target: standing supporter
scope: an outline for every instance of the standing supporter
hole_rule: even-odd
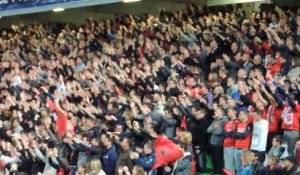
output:
[[[233,108],[229,108],[227,114],[227,115],[229,119],[225,124],[224,127],[224,136],[225,134],[224,143],[224,165],[225,169],[232,171],[230,172],[235,172],[235,167],[234,156],[232,156],[235,152],[234,145],[235,147],[235,140],[232,138],[231,133],[232,131],[236,130],[237,120],[237,111]]]
[[[87,160],[81,160],[84,161],[90,161],[94,159],[99,159],[102,155],[103,151],[100,144],[100,138],[96,138],[98,137],[94,138],[93,138],[90,143],[83,142],[79,140],[75,139],[73,140],[74,144],[72,146],[77,150],[80,152],[85,153]],[[83,161],[82,163],[84,163]],[[72,141],[71,142],[72,144]]]
[[[132,140],[130,138],[126,137],[125,137],[120,140],[120,145],[121,147],[119,151],[119,155],[118,159],[116,163],[116,168],[115,173],[117,174],[118,171],[117,171],[120,167],[124,167],[126,166],[131,173],[133,167],[133,163],[130,157],[130,148],[132,145]]]
[[[187,151],[184,145],[181,146],[184,152],[184,156],[176,161],[173,169],[172,175],[180,174],[185,175],[190,175],[192,172],[192,157],[191,153]]]
[[[262,118],[262,112],[258,110],[257,109],[254,113],[254,116],[253,131],[250,149],[254,151],[258,151],[256,153],[258,156],[258,161],[262,163],[264,162],[265,158],[265,154],[267,142],[268,130],[268,121]]]
[[[282,89],[281,90],[286,99],[286,103],[283,106],[283,111],[281,116],[282,120],[282,129],[284,130],[283,139],[288,145],[289,154],[292,155],[295,147],[295,144],[298,138],[299,134],[299,124],[300,110],[300,106],[297,101],[296,103],[294,100],[291,96],[290,91],[289,93],[290,83],[291,82],[287,81],[284,84],[284,88]]]
[[[249,112],[245,110],[241,110],[238,117],[239,121],[237,123],[236,130],[232,131],[232,133],[231,134],[233,139],[235,139],[235,151],[234,156],[235,164],[235,168],[238,174],[240,174],[242,166],[242,164],[241,155],[244,150],[246,150],[250,149],[251,141],[252,137],[253,125],[249,120]]]
[[[251,151],[247,150],[243,150],[241,154],[241,158],[242,166],[241,170],[239,174],[242,175],[252,175],[252,174],[251,170],[252,172],[251,156]]]
[[[224,116],[224,110],[221,108],[219,107],[215,109],[214,114],[214,120],[208,128],[207,131],[210,135],[211,134],[210,142],[211,146],[211,153],[213,165],[213,169],[215,174],[222,174],[222,169],[224,168],[223,163],[224,159],[223,158],[223,154],[224,130],[224,125],[227,120],[226,116]]]
[[[252,166],[251,169],[252,169],[251,172],[252,170],[251,174],[256,175],[263,175],[264,173],[264,168],[263,164],[259,159],[260,155],[261,156],[259,152],[257,151],[251,151]]]
[[[269,151],[271,147],[273,137],[279,134],[280,130],[280,118],[282,111],[281,104],[278,104],[273,96],[270,94],[274,93],[270,90],[272,92],[269,92],[266,88],[264,84],[262,87],[261,85],[264,94],[265,94],[270,104],[269,105],[268,110],[267,108],[266,119],[268,120],[269,126],[269,130],[268,137],[267,146],[266,150]]]
[[[116,168],[116,164],[118,159],[118,155],[115,149],[112,144],[112,139],[110,138],[105,138],[103,144],[105,148],[105,151],[103,155],[102,154],[101,159],[103,163],[103,171],[107,174],[114,174]]]
[[[153,149],[153,144],[151,142],[147,142],[144,146],[143,152],[140,154],[136,152],[131,153],[131,155],[130,155],[133,160],[135,164],[140,166],[143,167],[146,172],[147,175],[155,175],[156,173],[156,171],[151,169],[155,162],[155,155]]]
[[[162,118],[161,129],[162,133],[163,133],[169,138],[174,138],[176,129],[177,123],[176,119],[174,117],[170,108],[166,108],[164,111],[165,114],[160,118]]]
[[[206,172],[207,170],[206,162],[207,158],[208,144],[208,138],[207,127],[208,129],[210,123],[207,118],[206,112],[205,110],[200,108],[201,109],[196,109],[195,116],[190,118],[187,122],[187,127],[188,131],[190,131],[192,135],[192,140],[193,148],[195,153],[196,159],[197,164],[196,169],[197,172]]]
[[[236,85],[236,81],[234,77],[229,77],[227,80],[227,84],[226,95],[233,97],[236,92],[237,94],[238,90],[238,86]]]

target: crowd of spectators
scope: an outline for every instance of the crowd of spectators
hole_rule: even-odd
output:
[[[29,25],[13,25],[8,29],[1,29],[0,44],[1,61],[0,74],[0,173],[18,175],[34,175],[38,174],[51,175],[106,175],[159,175],[163,174],[186,175],[197,173],[223,174],[223,170],[241,175],[293,175],[300,174],[300,143],[299,139],[300,93],[300,8],[276,9],[273,4],[264,4],[259,11],[247,15],[238,4],[235,8],[223,7],[221,11],[188,4],[186,10],[175,12],[168,12],[162,9],[158,15],[145,14],[140,16],[118,15],[112,20],[99,20],[89,19],[81,26],[57,23],[37,23]],[[177,143],[184,153],[180,159],[156,169],[151,169],[157,160],[153,145],[158,135],[163,135]],[[207,159],[210,154],[213,170],[207,169]]]

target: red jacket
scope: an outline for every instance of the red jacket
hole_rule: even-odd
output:
[[[280,117],[282,113],[282,109],[280,108],[278,108],[272,105],[271,104],[268,108],[267,114],[267,118],[269,125],[269,132],[274,133],[279,132],[279,123]]]
[[[224,126],[224,131],[229,133],[230,132],[234,131],[235,130],[236,130],[237,125],[237,121],[235,120],[233,121],[227,121]],[[225,137],[224,142],[224,148],[229,147],[234,147],[235,145],[235,140],[231,137]]]
[[[270,71],[270,73],[272,76],[273,78],[275,74],[280,71],[282,65],[278,57],[275,62],[267,67],[268,71]]]
[[[299,123],[300,109],[300,105],[297,104],[295,108],[294,109],[288,105],[284,105],[284,107],[281,115],[282,121],[282,129],[287,130],[295,131],[299,132]]]
[[[240,149],[249,149],[251,144],[252,134],[252,125],[248,119],[246,122],[241,122],[240,120],[237,124],[237,128],[235,132],[233,137],[235,138],[235,148]]]

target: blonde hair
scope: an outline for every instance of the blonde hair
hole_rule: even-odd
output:
[[[101,160],[95,159],[91,161],[90,164],[90,169],[91,171],[95,171],[96,174],[99,174],[102,169],[102,165],[100,161]]]
[[[211,81],[216,82],[218,81],[218,74],[215,72],[211,72],[210,74],[209,72],[209,77],[207,78]]]
[[[251,161],[251,151],[249,150],[244,150],[242,153],[242,158],[245,162],[245,165],[248,165]]]
[[[123,115],[125,118],[125,120],[129,120],[132,121],[134,117],[134,113],[130,110],[126,110]]]
[[[216,86],[214,89],[215,94],[216,92],[215,96],[223,96],[225,94],[224,91],[223,87],[221,86]]]
[[[187,131],[183,131],[180,135],[180,141],[184,142],[186,144],[190,144],[192,141],[192,137],[191,133]]]
[[[135,169],[136,173],[132,175],[144,175],[145,173],[145,169],[144,171],[143,167],[137,165],[132,168]]]

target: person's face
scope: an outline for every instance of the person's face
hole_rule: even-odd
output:
[[[145,154],[150,154],[152,152],[151,148],[148,148],[147,144],[146,146],[145,144],[143,149]]]
[[[234,99],[231,98],[227,100],[227,103],[229,107],[235,107],[236,103]]]
[[[244,91],[245,87],[244,89],[244,84],[240,82],[239,84],[238,82],[238,88],[240,91]]]
[[[241,112],[240,113],[238,117],[239,120],[243,121],[247,119],[247,117],[245,113]]]
[[[235,55],[234,59],[237,61],[241,61],[242,60],[242,56],[240,52],[239,52]]]
[[[154,102],[156,102],[160,101],[160,98],[158,94],[154,94],[154,98],[153,96]]]
[[[194,78],[190,78],[189,83],[191,86],[195,86],[196,84],[196,82]]]
[[[276,147],[280,146],[280,142],[278,142],[274,137],[272,140],[272,146],[275,147]]]
[[[165,116],[169,118],[173,117],[172,116],[172,112],[168,110],[165,111]]]
[[[236,52],[238,50],[238,46],[236,42],[233,42],[231,45],[231,50],[232,52]]]
[[[217,96],[218,95],[220,94],[221,90],[218,88],[216,88],[213,90],[213,94]]]
[[[256,65],[260,65],[261,64],[261,60],[260,56],[257,56],[257,54],[254,58],[254,62],[252,62]]]
[[[171,58],[171,62],[172,64],[176,64],[177,63],[177,59],[176,56],[172,56]]]
[[[255,103],[257,108],[259,109],[263,109],[264,107],[264,105],[262,101],[261,100],[257,100],[256,103]]]
[[[285,168],[290,167],[292,164],[290,161],[286,160],[285,159],[282,163],[284,169]]]
[[[208,89],[205,87],[202,88],[203,94],[207,94],[208,93]]]
[[[112,104],[110,102],[107,107],[108,110],[112,110],[113,108]]]
[[[91,145],[95,147],[99,146],[95,139],[92,139],[91,141]]]
[[[109,147],[111,143],[110,143],[108,139],[105,139],[103,142],[103,146],[105,147]]]
[[[271,20],[272,22],[276,22],[277,20],[276,16],[273,14],[272,13]]]
[[[257,158],[254,153],[252,153],[250,154],[251,158],[251,161],[256,161],[257,159]]]
[[[289,38],[287,38],[285,43],[287,44],[285,45],[292,45],[293,43],[293,41]]]
[[[101,138],[101,142],[104,143],[107,139],[107,135],[103,134],[102,133],[100,140]]]
[[[172,81],[169,82],[169,87],[171,88],[175,88],[176,86],[176,84]]]
[[[229,118],[233,118],[236,117],[236,114],[233,110],[229,109],[228,112],[228,116]]]
[[[272,165],[276,163],[276,162],[273,158],[269,157],[268,157],[267,161],[267,165]]]
[[[197,120],[204,118],[205,116],[203,111],[199,110],[197,111],[196,112],[196,116],[195,114],[196,118],[197,119],[199,119]]]
[[[241,31],[246,32],[248,31],[248,27],[246,25],[242,25],[241,27]]]
[[[242,165],[246,166],[246,164],[247,166],[249,162],[248,161],[245,156],[242,155],[241,160],[242,158]]]
[[[120,134],[123,130],[123,126],[119,124],[117,126],[116,124],[115,131],[116,132],[120,132]]]
[[[254,111],[253,116],[254,120],[257,121],[261,118],[260,115],[259,115],[255,112]]]
[[[227,86],[231,87],[232,86],[234,85],[234,82],[232,78],[228,78],[227,82]]]
[[[19,122],[16,120],[14,120],[13,125],[14,128],[19,126]]]
[[[48,137],[48,132],[47,131],[43,129],[41,132],[42,137],[44,137],[44,138]]]
[[[98,169],[96,165],[97,164],[90,164],[91,171],[92,170],[94,171]]]
[[[243,79],[245,76],[245,71],[243,69],[239,69],[238,71],[238,75],[237,75],[239,79]]]
[[[217,117],[218,118],[223,116],[223,114],[220,108],[217,108],[215,111],[215,117]]]
[[[224,98],[220,98],[219,100],[219,104],[222,106],[225,106],[226,104],[226,100]]]
[[[128,139],[126,138],[124,138],[121,142],[120,144],[123,149],[128,148],[129,144],[128,146]]]

